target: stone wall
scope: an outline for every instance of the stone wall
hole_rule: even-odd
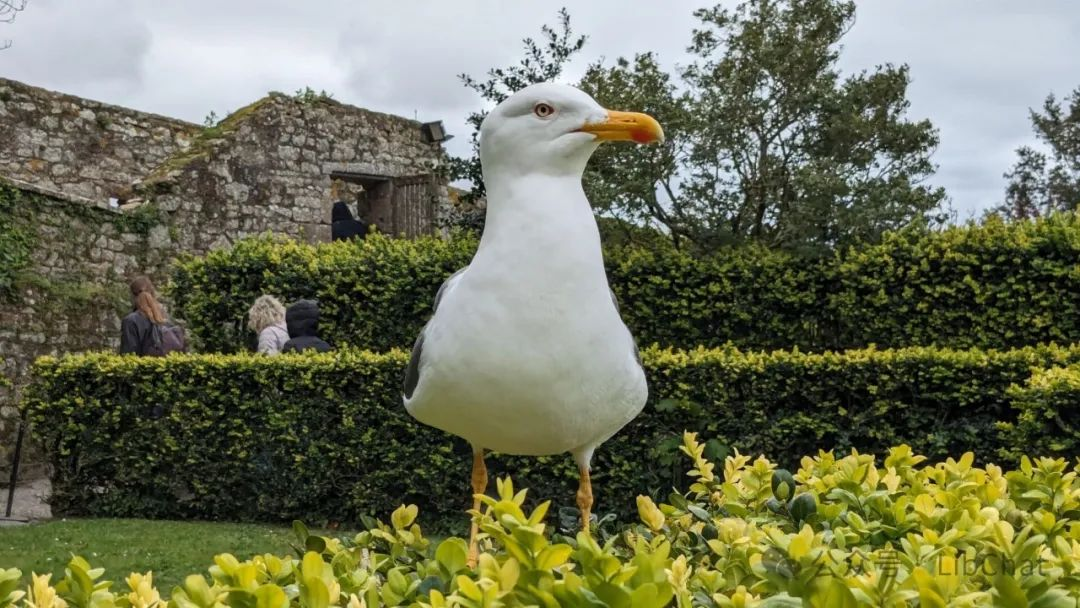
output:
[[[131,187],[166,159],[189,145],[202,127],[186,122],[54,92],[6,79],[0,79],[0,170],[0,176],[49,188],[58,192],[105,203],[111,197],[125,198]]]
[[[238,239],[267,229],[312,241],[325,241],[330,239],[331,175],[342,174],[397,178],[434,174],[442,168],[445,156],[440,144],[423,141],[420,123],[395,116],[360,110],[331,100],[300,101],[275,93],[225,119],[214,136],[197,140],[191,149],[164,166],[138,186],[140,191],[167,212],[189,216],[204,229],[181,236],[180,248],[196,252],[230,245]],[[438,208],[447,202],[445,181],[433,180],[432,195]]]

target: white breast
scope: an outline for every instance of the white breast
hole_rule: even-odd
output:
[[[636,358],[636,348],[611,299],[603,266],[595,223],[581,193],[581,201],[551,201],[551,207],[519,209],[504,218],[491,217],[480,249],[466,272],[444,296],[425,332],[419,384],[405,406],[419,421],[460,436],[477,446],[506,453],[539,455],[591,449],[615,433],[641,411],[647,395],[644,374]],[[533,183],[532,194],[544,185]],[[492,220],[503,223],[493,231]]]

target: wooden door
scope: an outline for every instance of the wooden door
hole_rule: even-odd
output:
[[[434,183],[431,175],[421,175],[393,179],[393,202],[392,206],[394,234],[411,238],[432,233],[434,229],[436,202]]]

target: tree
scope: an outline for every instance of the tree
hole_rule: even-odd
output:
[[[678,246],[706,250],[725,244],[749,241],[796,250],[818,251],[878,239],[884,231],[943,220],[944,190],[924,184],[936,168],[929,159],[939,140],[931,122],[908,120],[908,67],[888,64],[846,77],[837,68],[841,41],[855,20],[855,4],[849,0],[745,0],[731,11],[720,5],[694,12],[700,23],[691,37],[692,63],[673,74],[664,70],[654,53],[642,53],[607,64],[601,60],[590,65],[579,86],[607,107],[648,112],[662,122],[667,138],[663,145],[647,147],[602,146],[587,168],[584,185],[598,214],[662,230]],[[461,75],[463,83],[494,104],[526,85],[556,78],[587,40],[572,34],[566,9],[561,10],[558,30],[545,25],[543,44],[525,39],[525,58],[515,67],[489,71],[486,83]],[[485,113],[473,113],[468,120],[474,127],[472,157],[454,161],[454,178],[472,181],[471,198],[483,196],[477,134]]]
[[[460,74],[459,78],[465,86],[477,92],[482,98],[493,106],[503,101],[514,93],[532,84],[551,81],[558,78],[567,64],[585,45],[588,37],[574,35],[568,10],[563,8],[558,11],[558,22],[556,27],[542,25],[540,42],[530,38],[523,39],[524,55],[518,64],[503,68],[492,68],[486,74],[488,80],[480,81],[467,74]],[[483,110],[469,114],[467,121],[473,128],[471,139],[471,156],[464,158],[452,158],[450,162],[451,179],[468,181],[472,187],[462,195],[463,202],[469,203],[474,202],[485,194],[479,155],[479,129],[488,112]]]
[[[665,140],[662,144],[643,147],[614,145],[600,147],[587,167],[583,182],[590,200],[598,213],[627,222],[648,225],[661,225],[678,247],[684,241],[693,239],[694,223],[688,197],[679,195],[680,170],[688,161],[692,135],[688,94],[679,91],[671,76],[660,67],[653,53],[635,55],[633,62],[620,57],[612,67],[605,67],[602,61],[592,64],[587,70],[579,86],[608,108],[643,111],[656,118],[664,128]]]
[[[754,241],[777,247],[817,250],[878,238],[884,231],[934,219],[945,198],[943,190],[923,184],[935,169],[929,158],[938,141],[936,129],[927,121],[907,121],[908,68],[887,65],[843,79],[837,67],[841,40],[854,21],[854,2],[834,0],[746,0],[731,11],[720,5],[694,12],[700,22],[689,48],[695,60],[680,72],[681,88],[659,68],[653,55],[639,55],[634,61],[620,60],[610,68],[594,64],[582,85],[606,104],[637,95],[636,108],[654,108],[674,135],[666,146],[639,163],[628,162],[625,152],[603,151],[590,177],[594,203],[602,210],[652,221],[673,235],[706,250],[730,242]]]
[[[28,0],[0,0],[0,23],[12,23],[18,13],[25,9]],[[10,40],[0,41],[0,50],[6,49],[12,45]]]
[[[994,210],[1010,219],[1023,220],[1060,211],[1080,210],[1080,86],[1061,102],[1052,94],[1044,101],[1042,114],[1032,109],[1029,115],[1037,138],[1050,154],[1025,146],[1017,150],[1018,160],[1011,170],[1004,175],[1008,181],[1005,203]]]
[[[819,248],[878,238],[881,233],[920,219],[944,200],[944,192],[920,185],[935,169],[928,158],[939,140],[929,121],[906,121],[908,68],[886,65],[842,80],[838,70],[839,43],[854,21],[855,3],[833,0],[750,0],[731,11],[720,6],[695,12],[702,26],[694,32],[690,49],[698,58],[683,74],[693,94],[692,112],[699,138],[691,155],[687,193],[712,212],[703,237],[758,240],[772,245]]]

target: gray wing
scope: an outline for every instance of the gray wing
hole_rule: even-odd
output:
[[[637,360],[637,365],[644,367],[642,364],[642,352],[639,351],[637,347],[637,338],[635,338],[633,333],[631,333],[630,338],[634,343],[634,359]],[[615,291],[610,287],[608,287],[608,293],[611,294],[611,302],[615,307],[615,311],[621,313],[619,309],[619,298],[615,297]],[[631,328],[627,327],[627,331]],[[625,326],[625,321],[623,323]]]
[[[459,279],[462,274],[468,269],[468,265],[458,270],[442,283],[436,294],[433,306],[433,312],[437,310],[442,298],[449,286],[450,286]]]
[[[406,399],[410,399],[419,381],[419,369],[424,339],[424,335],[427,325],[425,325],[414,344],[403,382],[403,394]],[[466,266],[453,274],[441,285],[436,294],[433,306],[433,312],[437,310],[442,298],[445,294],[448,287],[458,280],[462,274],[468,267]]]
[[[419,381],[419,365],[424,339],[424,330],[422,329],[414,345],[403,383],[403,393],[405,398],[410,399]]]
[[[631,332],[631,338],[633,342],[634,354],[636,360],[639,366],[643,366],[639,350],[636,339]],[[614,305],[617,313],[621,313],[619,304],[615,292],[609,288],[609,291],[613,305]]]

